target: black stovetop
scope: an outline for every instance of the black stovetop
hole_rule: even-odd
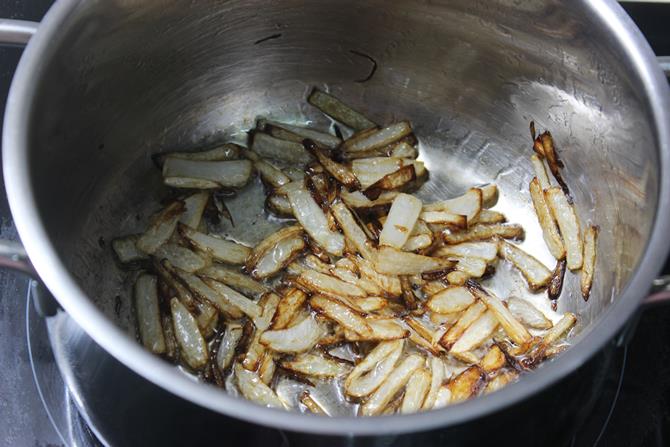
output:
[[[607,384],[597,407],[575,438],[572,445],[576,447],[597,445],[609,447],[670,446],[670,306],[649,309],[640,315],[636,330],[628,345],[618,349],[615,365],[607,379]],[[52,446],[63,445],[63,441],[52,427],[33,381],[24,324],[26,281],[0,271],[0,364],[14,364],[12,380],[0,380],[0,444],[10,446]],[[670,55],[670,3],[625,2],[623,6],[642,30],[658,55]],[[0,17],[39,20],[51,4],[52,0],[0,0]],[[0,119],[13,73],[21,54],[20,48],[0,48]],[[1,238],[16,238],[16,233],[11,223],[4,191],[0,195]],[[670,259],[665,265],[665,272],[670,274]],[[48,361],[48,355],[41,361]]]

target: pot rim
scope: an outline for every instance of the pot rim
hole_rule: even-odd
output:
[[[169,364],[150,353],[120,329],[95,306],[62,263],[46,232],[35,204],[34,194],[29,174],[29,122],[40,77],[44,69],[42,60],[53,52],[54,42],[62,38],[63,25],[72,11],[81,5],[81,0],[59,0],[51,8],[23,54],[12,83],[6,107],[3,135],[3,169],[10,207],[17,229],[33,264],[41,278],[67,312],[87,334],[113,356],[138,374],[178,396],[225,415],[276,428],[325,435],[361,435],[396,434],[451,426],[492,413],[529,397],[562,378],[583,364],[614,336],[637,308],[643,296],[660,270],[670,245],[670,175],[670,91],[651,49],[634,23],[614,0],[586,0],[587,6],[631,61],[644,85],[644,95],[653,114],[653,124],[659,149],[660,173],[659,201],[649,241],[631,280],[616,302],[609,306],[599,323],[578,343],[562,354],[560,360],[545,363],[538,371],[528,374],[520,381],[494,393],[442,409],[424,413],[367,418],[339,417],[328,418],[262,407],[244,399],[234,397],[213,386],[195,382]]]

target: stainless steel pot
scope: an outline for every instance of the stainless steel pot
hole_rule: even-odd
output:
[[[301,432],[325,434],[373,435],[436,429],[472,421],[533,396],[584,364],[615,334],[637,309],[667,255],[670,205],[670,98],[666,81],[643,37],[615,1],[559,1],[343,2],[131,1],[89,2],[60,0],[53,6],[26,49],[14,79],[7,105],[3,139],[4,174],[13,216],[34,269],[68,314],[103,348],[134,371],[168,391],[217,412],[255,423]],[[128,286],[113,265],[105,240],[138,229],[162,191],[158,175],[151,175],[150,153],[231,138],[234,129],[251,126],[256,114],[326,123],[302,102],[311,85],[325,86],[382,123],[400,115],[414,121],[433,180],[421,194],[434,197],[455,194],[473,184],[496,180],[512,219],[531,227],[534,221],[525,192],[531,169],[525,163],[529,150],[528,120],[551,130],[560,147],[580,215],[602,226],[597,279],[590,303],[582,303],[574,276],[567,283],[559,308],[579,313],[580,322],[572,349],[500,392],[434,412],[369,419],[317,417],[262,408],[186,377],[179,370],[144,351],[133,337]],[[231,207],[242,214],[257,194],[251,191]],[[371,55],[377,67],[369,81],[370,61],[355,52]],[[28,27],[18,28],[17,43],[30,34]],[[250,243],[262,236],[238,230]],[[530,230],[527,244],[534,245],[540,238]],[[114,313],[116,295],[120,295],[122,312]],[[10,265],[30,270],[18,257]]]

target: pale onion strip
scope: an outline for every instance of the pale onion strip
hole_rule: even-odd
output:
[[[410,234],[410,237],[424,235],[428,235],[432,236],[432,231],[426,223],[425,221],[418,219],[420,220],[417,220]],[[385,217],[383,221],[384,223],[385,221]],[[380,219],[381,223],[382,219]]]
[[[444,385],[439,388],[433,407],[435,409],[443,408],[448,405],[451,401],[452,395],[448,385]]]
[[[189,308],[194,308],[196,300],[194,297],[194,293],[186,287],[178,277],[175,270],[169,262],[165,260],[161,261],[154,260],[153,266],[162,282],[172,290],[177,298]]]
[[[352,213],[343,202],[338,202],[332,205],[331,210],[332,213],[347,239],[355,248],[358,253],[365,258],[369,260],[374,260],[375,253],[370,241],[367,237],[365,233],[358,224]]]
[[[440,389],[445,379],[445,370],[443,361],[438,357],[430,356],[428,364],[429,368],[430,368],[431,378],[430,386],[427,394],[422,406],[422,410],[431,410],[434,406]]]
[[[317,351],[313,352],[300,354],[294,357],[281,362],[281,367],[297,374],[307,376],[319,378],[333,378],[342,376],[351,372],[352,366],[345,362],[326,357]]]
[[[425,295],[430,296],[435,294],[447,288],[447,286],[444,282],[440,281],[430,281],[424,283],[420,285],[422,291]]]
[[[286,268],[286,273],[289,275],[293,276],[297,276],[301,274],[303,272],[309,270],[302,262],[298,261],[292,261]]]
[[[548,329],[552,327],[551,321],[539,310],[529,302],[527,300],[515,297],[510,297],[507,302],[507,306],[511,313],[526,326],[537,329]]]
[[[332,231],[329,227],[327,218],[323,211],[313,198],[308,190],[301,188],[294,188],[287,193],[294,215],[308,234],[324,249],[329,253],[334,255],[341,256],[344,249],[344,237],[342,234]]]
[[[180,270],[175,269],[174,272],[184,283],[190,290],[202,298],[207,300],[213,304],[222,312],[229,315],[234,318],[238,318],[242,316],[242,312],[238,306],[234,305],[226,298],[211,288],[196,275]]]
[[[335,267],[330,270],[331,274],[340,279],[346,282],[353,284],[358,284],[360,280],[357,274],[353,271],[349,269],[340,267]],[[362,289],[369,293],[371,292],[366,287],[359,285]],[[380,292],[376,285],[373,285],[378,292],[372,292],[374,294]]]
[[[403,320],[406,324],[409,331],[408,339],[416,345],[435,355],[439,355],[444,352],[443,347],[439,345],[435,339],[436,333],[425,326],[424,324],[412,317],[406,316]]]
[[[253,140],[250,148],[261,157],[289,163],[305,164],[311,161],[313,157],[308,152],[301,143],[279,139],[261,132],[255,132],[253,135]]]
[[[479,366],[471,366],[451,381],[447,386],[451,394],[450,403],[457,403],[477,395],[481,389],[485,386],[487,379],[486,375]]]
[[[531,157],[531,163],[540,188],[541,190],[545,190],[551,187],[551,185],[543,160],[539,158],[535,153]]]
[[[302,263],[309,269],[328,275],[330,275],[331,271],[332,265],[326,263],[321,260],[316,256],[312,254],[309,254],[302,259]]]
[[[478,188],[472,188],[461,196],[455,198],[429,204],[426,204],[422,207],[424,212],[440,211],[450,213],[454,215],[462,215],[466,216],[468,224],[475,221],[482,208],[482,191]]]
[[[597,243],[597,239],[599,231],[599,227],[595,226],[590,226],[586,231],[584,235],[584,258],[580,281],[580,288],[584,300],[588,300],[592,285],[596,263]]]
[[[422,207],[421,200],[411,195],[401,193],[394,199],[382,230],[379,237],[379,244],[386,245],[400,249],[406,242],[417,220]]]
[[[514,224],[493,224],[489,225],[481,224],[475,224],[466,231],[462,231],[447,233],[442,233],[444,241],[448,244],[459,244],[464,242],[477,241],[491,239],[495,237],[499,237],[507,239],[523,239],[524,235],[524,230],[520,225]]]
[[[356,304],[362,311],[367,313],[379,311],[387,306],[388,302],[385,298],[377,296],[369,296],[365,298],[359,298],[354,300]]]
[[[372,282],[381,288],[384,294],[394,297],[402,295],[402,291],[400,279],[396,276],[379,273],[375,268],[374,263],[362,258],[352,256],[348,258],[353,261],[358,268],[361,278]]]
[[[326,335],[319,340],[318,345],[321,347],[338,346],[345,341],[344,336],[344,329],[339,325],[334,325]]]
[[[279,302],[272,322],[271,329],[278,330],[286,328],[298,311],[303,305],[307,299],[307,295],[302,290],[294,288],[286,292]]]
[[[333,268],[330,272],[331,274],[341,280],[354,285],[365,291],[367,293],[371,295],[379,295],[384,294],[385,291],[380,288],[377,284],[367,279],[359,278],[356,273],[344,268]]]
[[[425,368],[420,368],[412,375],[407,383],[400,410],[402,414],[414,413],[420,410],[428,392],[431,384],[431,374],[429,370]]]
[[[399,158],[407,158],[414,159],[418,157],[418,152],[417,148],[408,143],[404,141],[401,141],[393,147],[390,153],[390,157]]]
[[[315,88],[308,98],[308,102],[319,109],[325,114],[355,130],[362,130],[376,127],[375,123],[370,120],[360,113],[352,109],[337,98]]]
[[[209,199],[209,194],[203,191],[199,191],[189,196],[183,200],[185,207],[185,209],[179,220],[179,222],[193,229],[197,229],[200,225],[203,213]]]
[[[157,280],[156,276],[145,274],[141,274],[136,280],[134,288],[134,293],[135,307],[140,338],[144,346],[154,353],[159,354],[166,352],[166,344],[161,321],[158,299]]]
[[[137,248],[148,254],[152,254],[163,244],[169,240],[177,226],[178,221],[184,211],[184,203],[181,201],[175,201],[167,206],[152,218],[149,227],[139,238],[136,243]]]
[[[161,317],[162,325],[164,333],[166,345],[166,350],[164,355],[171,361],[175,361],[179,360],[179,355],[178,353],[179,349],[175,334],[174,333],[174,328],[170,311],[162,313]]]
[[[555,342],[562,336],[570,330],[577,320],[575,314],[567,312],[555,325],[544,334],[542,342],[545,346],[547,346]]]
[[[349,341],[371,341],[394,340],[406,338],[410,335],[410,331],[400,325],[395,319],[368,319],[367,323],[372,330],[370,335],[362,335],[350,330],[345,330],[345,338]]]
[[[313,146],[312,152],[323,167],[331,176],[350,190],[360,189],[361,185],[358,179],[348,166],[339,163],[331,159],[325,151],[319,147]]]
[[[121,264],[131,264],[147,260],[149,257],[145,252],[139,249],[136,244],[141,235],[130,235],[123,237],[117,238],[112,241],[112,247],[117,258]]]
[[[456,270],[462,272],[466,274],[472,278],[479,278],[485,274],[487,266],[487,262],[481,258],[469,257],[454,258],[458,260],[458,262],[456,265]]]
[[[375,268],[379,273],[390,275],[410,275],[433,271],[448,269],[453,267],[455,262],[451,260],[440,258],[430,257],[408,252],[404,252],[395,248],[386,246],[381,246],[378,251]]]
[[[196,370],[205,366],[208,359],[207,345],[199,330],[196,319],[180,301],[176,298],[172,298],[170,302],[171,312],[175,336],[180,347],[181,357],[187,364],[191,368]]]
[[[293,134],[298,137],[293,141],[301,142],[305,139],[310,139],[318,143],[323,146],[333,149],[339,146],[342,141],[336,136],[307,127],[298,126],[269,120],[263,120],[264,121],[259,127],[263,128],[263,126],[274,126],[285,130]]]
[[[448,273],[446,278],[449,284],[453,285],[460,286],[464,285],[472,276],[465,272],[458,270]]]
[[[506,361],[505,355],[501,349],[496,345],[493,345],[482,359],[479,365],[488,375],[500,369],[505,365]]]
[[[210,278],[223,283],[246,295],[257,296],[269,291],[268,287],[245,274],[240,272],[233,268],[220,264],[213,264],[197,272],[197,276]]]
[[[488,292],[475,282],[469,280],[468,288],[473,295],[480,300],[494,313],[500,324],[506,333],[517,345],[524,346],[531,340],[531,335],[526,329],[511,313],[499,298],[492,293]]]
[[[445,314],[457,312],[467,309],[469,307],[474,303],[475,299],[466,287],[454,286],[450,286],[429,297],[425,305],[433,312]]]
[[[273,356],[268,352],[266,352],[259,366],[257,374],[263,383],[270,386],[273,380],[276,369],[276,363]]]
[[[175,152],[155,154],[153,158],[161,168],[164,162],[167,157],[179,159],[199,161],[217,161],[234,160],[240,157],[240,146],[232,143],[228,143],[209,149],[193,152]]]
[[[485,209],[482,209],[479,214],[479,215],[476,219],[476,223],[489,224],[504,223],[508,221],[505,215],[497,211]]]
[[[262,307],[262,313],[259,317],[252,319],[257,330],[261,332],[266,330],[270,327],[281,299],[279,295],[273,292],[269,292],[262,297],[258,304]]]
[[[517,380],[519,376],[518,372],[510,371],[505,371],[497,375],[488,382],[484,390],[485,395],[486,394],[497,391],[505,386],[510,383]]]
[[[492,262],[497,258],[498,250],[498,244],[495,242],[480,241],[478,242],[464,242],[459,244],[442,246],[433,252],[433,256],[448,257],[454,256],[459,257],[480,258],[488,262]]]
[[[442,334],[437,331],[433,328],[426,324],[425,320],[421,320],[418,316],[410,316],[408,315],[403,318],[403,320],[409,328],[413,330],[423,338],[430,343],[432,350],[441,351],[442,347],[436,345],[439,341]]]
[[[341,198],[349,207],[357,209],[370,209],[381,206],[389,206],[398,194],[398,192],[392,191],[388,191],[382,192],[378,198],[374,200],[371,200],[365,196],[362,192],[358,191],[351,192],[341,191],[340,196]]]
[[[208,301],[202,300],[195,303],[196,310],[194,314],[196,318],[201,333],[205,339],[208,339],[215,334],[219,321],[220,313],[216,307]]]
[[[482,208],[490,208],[494,206],[497,202],[499,195],[497,185],[492,183],[477,187],[482,191]]]
[[[447,332],[440,341],[440,344],[447,349],[450,349],[453,345],[461,336],[464,331],[486,311],[486,305],[479,301],[477,301],[467,309],[464,312],[457,321]]]
[[[286,196],[277,193],[272,191],[267,197],[265,203],[267,210],[276,215],[282,217],[293,218],[293,212],[289,202]]]
[[[325,275],[330,275],[330,271],[333,267],[332,265],[324,262],[317,256],[313,254],[309,254],[300,260],[306,268],[314,270]]]
[[[308,390],[304,390],[300,396],[300,401],[311,413],[315,414],[330,415],[323,406],[316,401]]]
[[[243,327],[239,323],[232,322],[225,324],[224,334],[218,349],[216,363],[220,371],[225,371],[230,365],[234,357],[238,345],[243,335]]]
[[[294,133],[280,127],[267,123],[267,121],[259,120],[256,127],[257,130],[261,130],[266,133],[276,138],[289,141],[300,143],[305,139]]]
[[[260,316],[262,312],[261,307],[255,302],[246,297],[235,290],[220,282],[207,278],[204,281],[210,288],[216,292],[231,305],[238,308],[245,314],[252,318]]]
[[[441,327],[440,331],[443,331],[442,336],[447,332],[451,325],[453,325],[458,319],[460,315],[458,312],[456,312],[449,314],[443,314],[431,312],[429,316],[430,321],[434,324]]]
[[[254,402],[264,406],[276,408],[288,408],[285,404],[270,387],[266,385],[256,373],[246,369],[239,364],[236,364],[234,369],[238,388],[244,397]]]
[[[184,177],[174,177],[164,177],[163,182],[166,186],[183,189],[198,189],[203,190],[218,189],[222,186],[217,182],[210,180],[201,179]]]
[[[388,376],[391,372],[402,353],[404,344],[404,340],[395,340],[393,341],[380,342],[363,360],[358,363],[347,377],[344,383],[344,389],[347,395],[354,397],[361,397],[366,396],[375,391]]]
[[[360,410],[361,415],[373,415],[381,413],[385,406],[389,403],[396,393],[402,389],[415,371],[423,364],[425,360],[421,355],[415,354],[411,354],[402,361],[391,373],[381,385],[370,397],[363,405]]]
[[[304,167],[294,166],[287,166],[281,170],[294,182],[303,183],[306,177],[306,173]]]
[[[346,152],[361,152],[375,150],[389,145],[411,134],[412,130],[411,125],[406,121],[402,121],[390,125],[375,132],[361,139],[347,140],[342,144],[341,149]]]
[[[205,339],[209,338],[215,333],[219,320],[220,313],[214,305],[207,301],[204,300],[195,302],[196,312],[196,319],[201,333]]]
[[[202,334],[207,340],[215,331],[219,318],[219,312],[214,305],[204,299],[203,301],[197,301],[196,304],[197,313],[196,319]]]
[[[164,290],[159,289],[160,292],[167,292],[172,293],[186,306],[191,310],[195,309],[197,301],[195,297],[197,294],[183,279],[179,277],[178,270],[173,267],[168,260],[161,260],[153,259],[153,266],[162,281],[159,285],[164,285],[170,288],[168,290],[162,289]],[[204,298],[200,301],[206,301]]]
[[[384,177],[397,171],[402,168],[410,165],[414,165],[415,174],[418,179],[425,176],[426,170],[423,162],[409,158],[385,157],[373,157],[369,158],[362,158],[351,161],[351,169],[353,173],[359,181],[362,188],[366,188],[372,185]]]
[[[321,295],[315,295],[310,300],[310,306],[315,310],[341,325],[345,328],[357,333],[364,337],[371,337],[373,333],[372,329],[365,319],[360,313],[338,300]]]
[[[499,253],[502,258],[510,262],[521,272],[532,290],[540,289],[548,284],[552,277],[552,272],[538,260],[534,257],[517,246],[510,243],[504,240],[499,240]]]
[[[264,182],[269,185],[276,188],[282,186],[291,182],[291,179],[280,170],[251,151],[250,150],[245,153],[247,157],[253,161],[253,166],[260,175]]]
[[[571,270],[576,270],[582,267],[583,259],[583,247],[580,226],[574,207],[570,204],[565,194],[560,187],[552,187],[545,191],[545,198],[553,215],[557,222],[564,242],[567,254],[567,267]]]
[[[335,277],[311,270],[305,270],[296,278],[296,282],[301,286],[315,293],[320,293],[337,296],[358,297],[363,298],[367,296],[367,293],[356,285],[347,283]]]
[[[402,392],[397,393],[395,397],[387,404],[380,414],[381,416],[398,414],[402,402],[402,398],[405,391],[400,391]]]
[[[559,354],[566,350],[569,346],[565,344],[561,344],[563,345],[551,346],[547,347],[544,352],[545,356],[545,358],[549,358]]]
[[[538,220],[543,232],[543,238],[551,254],[558,260],[565,258],[566,252],[563,240],[545,197],[542,187],[535,177],[529,185],[530,194]]]
[[[288,264],[305,246],[303,238],[304,234],[302,228],[298,225],[283,228],[280,230],[271,234],[256,246],[246,260],[246,268],[254,278],[260,279],[268,277],[278,272]]]
[[[367,197],[374,199],[380,196],[383,191],[399,190],[410,184],[417,179],[416,172],[414,166],[410,165],[402,168],[392,173],[385,176],[381,179],[371,185],[362,192]]]
[[[459,215],[444,211],[423,211],[420,215],[421,220],[431,224],[436,224],[443,225],[449,228],[458,229],[463,229],[467,227],[467,217],[463,215]]]
[[[258,258],[258,262],[254,265],[251,271],[251,276],[258,279],[263,279],[274,275],[279,272],[289,263],[305,249],[306,244],[302,234],[297,234],[292,237],[282,239],[273,247],[262,256]]]
[[[485,312],[466,329],[458,340],[453,345],[450,350],[452,354],[469,352],[477,348],[490,338],[493,333],[498,326],[498,321],[495,315],[490,310]]]
[[[454,358],[458,360],[462,363],[469,365],[474,365],[480,363],[480,359],[475,353],[467,351],[463,352],[459,351],[454,351],[449,354]]]
[[[418,308],[417,299],[417,295],[413,287],[412,282],[408,276],[401,276],[400,281],[402,293],[402,299],[405,309],[411,310],[415,310]]]
[[[415,236],[410,236],[401,249],[404,251],[415,251],[424,249],[428,247],[433,243],[433,239],[432,234],[422,234]]]
[[[199,232],[181,223],[178,227],[180,234],[198,249],[210,255],[215,259],[228,264],[244,264],[247,258],[251,253],[251,249],[243,245]]]
[[[337,260],[334,264],[336,268],[341,268],[346,269],[354,273],[358,273],[358,269],[355,263],[350,259],[346,257]]]
[[[253,320],[255,330],[246,352],[243,357],[242,366],[251,371],[256,371],[260,362],[265,354],[265,347],[260,342],[260,338],[262,334],[270,325],[275,314],[280,298],[276,293],[270,292],[262,296],[258,304],[262,307],[262,314]]]
[[[208,263],[206,259],[185,247],[171,243],[167,243],[162,245],[154,252],[154,256],[158,259],[166,259],[174,266],[182,270],[192,273],[205,267]]]
[[[179,159],[171,157],[167,157],[164,162],[163,167],[163,178],[184,178],[204,180],[215,183],[221,187],[240,187],[245,185],[251,177],[252,171],[252,163],[248,160],[214,161],[203,161]]]
[[[296,353],[308,351],[316,345],[319,340],[325,333],[324,328],[318,323],[314,317],[309,316],[301,322],[289,328],[277,330],[267,330],[261,335],[260,342],[274,351],[284,353]]]

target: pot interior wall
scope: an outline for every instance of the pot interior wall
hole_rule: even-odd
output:
[[[648,239],[658,195],[658,152],[641,83],[614,40],[598,24],[585,4],[563,8],[560,2],[465,1],[443,2],[296,2],[144,2],[121,0],[110,2],[80,2],[55,45],[58,49],[40,74],[40,91],[33,108],[30,154],[37,202],[47,229],[73,275],[106,314],[132,333],[131,285],[113,261],[109,242],[116,236],[140,231],[167,193],[150,158],[154,152],[192,148],[231,139],[243,141],[258,115],[328,127],[331,123],[304,101],[312,86],[328,89],[381,124],[408,118],[414,125],[431,178],[420,194],[427,199],[448,198],[478,184],[495,181],[501,190],[500,210],[526,227],[528,236],[524,246],[553,268],[530,204],[527,185],[531,178],[529,120],[534,119],[538,130],[550,129],[566,165],[565,176],[573,191],[583,226],[592,221],[602,226],[596,279],[590,303],[581,301],[577,275],[569,274],[558,312],[569,310],[579,313],[579,337],[584,336],[630,279]],[[228,204],[239,225],[219,230],[251,245],[277,227],[250,204],[261,200],[262,188],[255,182]],[[517,274],[501,264],[498,272],[509,280],[495,290],[503,296],[529,293]],[[360,82],[371,70],[372,62],[354,52],[368,54],[378,65],[370,81]],[[543,293],[531,298],[546,311],[549,307]]]

